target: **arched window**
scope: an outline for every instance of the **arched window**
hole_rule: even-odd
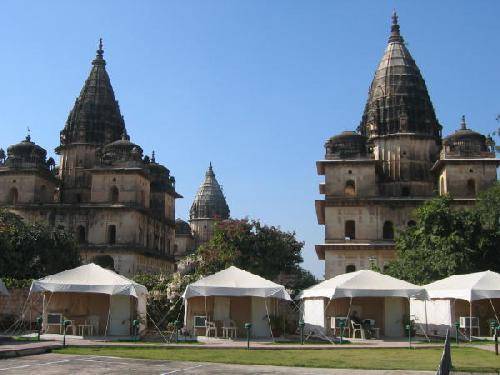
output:
[[[476,194],[476,184],[474,179],[469,179],[467,182],[467,195],[470,196],[475,196]]]
[[[77,235],[78,243],[81,244],[86,243],[86,234],[85,227],[81,225],[77,227]]]
[[[114,225],[108,225],[108,232],[107,234],[108,244],[112,245],[116,243],[116,226]]]
[[[351,240],[355,239],[355,221],[351,220],[347,220],[345,223],[345,238]]]
[[[445,187],[445,183],[444,176],[441,176],[440,179],[440,185],[439,187],[440,195],[445,195],[446,193]]]
[[[408,227],[412,227],[416,226],[416,222],[413,220],[409,220],[407,224]]]
[[[48,221],[50,226],[55,226],[55,222],[56,216],[54,212],[50,212],[48,216]]]
[[[350,264],[348,265],[347,265],[345,269],[345,273],[349,273],[357,271],[356,270],[356,269],[355,265]]]
[[[47,194],[47,189],[46,185],[42,185],[40,188],[39,197],[39,201],[43,203],[48,201]]]
[[[109,269],[115,271],[114,264],[114,259],[109,255],[96,255],[92,260],[93,263],[98,265],[104,268]]]
[[[344,192],[345,195],[348,196],[356,196],[355,183],[353,180],[348,180],[345,185]]]
[[[16,205],[18,201],[18,192],[17,188],[11,188],[9,194],[9,201],[12,205]]]
[[[110,190],[110,199],[111,203],[118,203],[119,199],[119,191],[117,187],[116,186],[112,186]]]
[[[386,221],[383,226],[383,239],[387,239],[391,240],[394,239],[394,227],[392,222],[390,221]]]

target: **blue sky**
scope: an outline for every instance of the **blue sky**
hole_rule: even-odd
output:
[[[305,266],[319,276],[323,275],[323,263],[316,259],[314,244],[323,242],[323,228],[316,223],[314,200],[319,198],[315,161],[323,157],[325,140],[335,133],[356,128],[360,120],[369,85],[388,38],[392,9],[397,8],[402,34],[425,79],[445,135],[457,128],[462,114],[466,114],[470,128],[489,133],[496,128],[495,115],[500,112],[500,75],[499,22],[500,2],[494,1],[258,1],[200,1],[0,1],[0,44],[3,48],[0,63],[0,146],[4,148],[22,139],[30,126],[33,140],[53,154],[68,113],[88,74],[99,37],[103,38],[108,70],[132,140],[141,145],[148,155],[154,148],[158,160],[168,166],[177,181],[177,190],[186,197],[177,202],[177,216],[187,218],[189,207],[210,160],[225,191],[233,217],[260,218],[263,222],[296,231],[298,238],[306,242],[304,250]]]

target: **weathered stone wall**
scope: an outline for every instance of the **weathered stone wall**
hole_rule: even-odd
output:
[[[494,164],[478,163],[470,162],[472,163],[448,163],[441,172],[439,177],[440,185],[440,195],[449,194],[456,198],[474,198],[476,194],[492,186],[497,181],[497,169]]]
[[[35,174],[32,172],[18,172],[0,173],[0,202],[7,204],[12,204],[12,189],[17,189],[17,204],[36,203],[48,203],[53,201],[55,186],[54,182]]]
[[[325,168],[325,193],[327,196],[344,197],[350,197],[354,196],[359,197],[369,197],[374,196],[378,193],[376,188],[375,163],[347,163],[329,163]],[[349,180],[354,182],[354,193],[352,196],[346,189],[346,185]]]
[[[29,288],[24,288],[20,289],[9,289],[10,296],[0,295],[0,322],[5,321],[9,321],[13,319],[20,319],[24,308],[23,320],[34,322],[37,316],[42,315],[43,305],[43,298],[41,294],[33,294],[29,300],[27,300],[29,293]]]
[[[395,258],[395,250],[384,249],[354,250],[344,249],[346,250],[325,251],[325,278],[328,279],[335,276],[346,273],[346,268],[349,266],[354,266],[356,271],[363,269],[370,269],[372,264],[379,267],[382,271],[389,262]]]
[[[345,223],[349,220],[355,222],[355,240],[350,239],[350,243],[371,241],[384,240],[383,233],[384,223],[388,221],[392,222],[394,227],[394,234],[399,229],[403,229],[407,227],[409,222],[412,218],[412,213],[416,206],[414,202],[408,202],[408,204],[392,205],[388,202],[385,203],[364,205],[325,207],[325,243],[340,241],[344,242],[345,238]]]
[[[111,189],[115,186],[118,190],[118,199],[116,203],[135,203],[145,208],[149,208],[150,196],[150,185],[148,179],[139,173],[135,174],[115,173],[110,172],[106,173],[94,173],[92,176],[91,202],[98,203],[111,203]]]
[[[165,273],[169,274],[174,272],[174,263],[170,260],[158,258],[153,256],[138,253],[134,253],[134,249],[121,249],[119,247],[115,248],[105,249],[103,251],[93,250],[81,250],[82,263],[89,263],[93,262],[96,256],[109,255],[113,260],[114,264],[114,268],[118,273],[127,277],[132,277],[137,274],[142,273]]]

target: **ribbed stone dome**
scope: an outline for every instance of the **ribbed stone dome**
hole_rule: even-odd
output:
[[[353,157],[365,156],[367,152],[366,141],[367,141],[366,137],[357,133],[353,131],[345,131],[340,134],[334,136],[329,139],[325,144],[326,152],[327,156],[337,156],[342,159],[346,158]]]
[[[424,80],[400,33],[397,15],[394,12],[390,38],[384,54],[379,64],[369,90],[369,95],[359,128],[360,132],[370,138],[391,134],[404,133],[415,133],[440,139],[441,126],[438,121]]]
[[[125,130],[125,125],[107,72],[105,68],[106,63],[103,57],[102,41],[100,41],[96,57],[92,62],[92,69],[75,103],[73,108],[70,112],[64,128],[61,132],[61,145],[73,143],[108,144],[119,139]]]
[[[457,130],[452,134],[444,138],[443,143],[449,150],[451,152],[457,153],[463,156],[476,156],[483,152],[488,152],[488,141],[485,136],[468,128],[465,120],[465,116],[462,116],[462,119],[460,129]]]
[[[205,178],[196,195],[190,210],[190,219],[204,219],[208,218],[213,219],[228,219],[230,212],[229,208],[222,190],[216,178],[211,163],[206,173]]]
[[[10,167],[19,168],[31,168],[38,167],[49,168],[46,164],[46,150],[32,142],[29,134],[24,140],[16,144],[9,146],[7,150],[7,154],[6,165]]]
[[[191,235],[192,233],[190,225],[185,221],[179,218],[177,218],[175,222],[175,229],[176,235]]]

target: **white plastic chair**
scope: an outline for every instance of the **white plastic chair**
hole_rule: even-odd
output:
[[[230,319],[226,319],[225,321],[224,319],[222,330],[223,328],[223,337],[226,338],[231,338],[229,337],[235,338],[237,334],[237,327],[234,321]]]
[[[214,337],[217,337],[217,330],[215,322],[206,321],[206,336],[209,337],[210,337],[210,332],[212,332],[214,333]]]
[[[364,340],[365,338],[365,333],[363,328],[361,324],[355,323],[355,322],[351,320],[352,334],[352,338],[356,338],[356,332],[359,332],[360,336],[360,338]]]

